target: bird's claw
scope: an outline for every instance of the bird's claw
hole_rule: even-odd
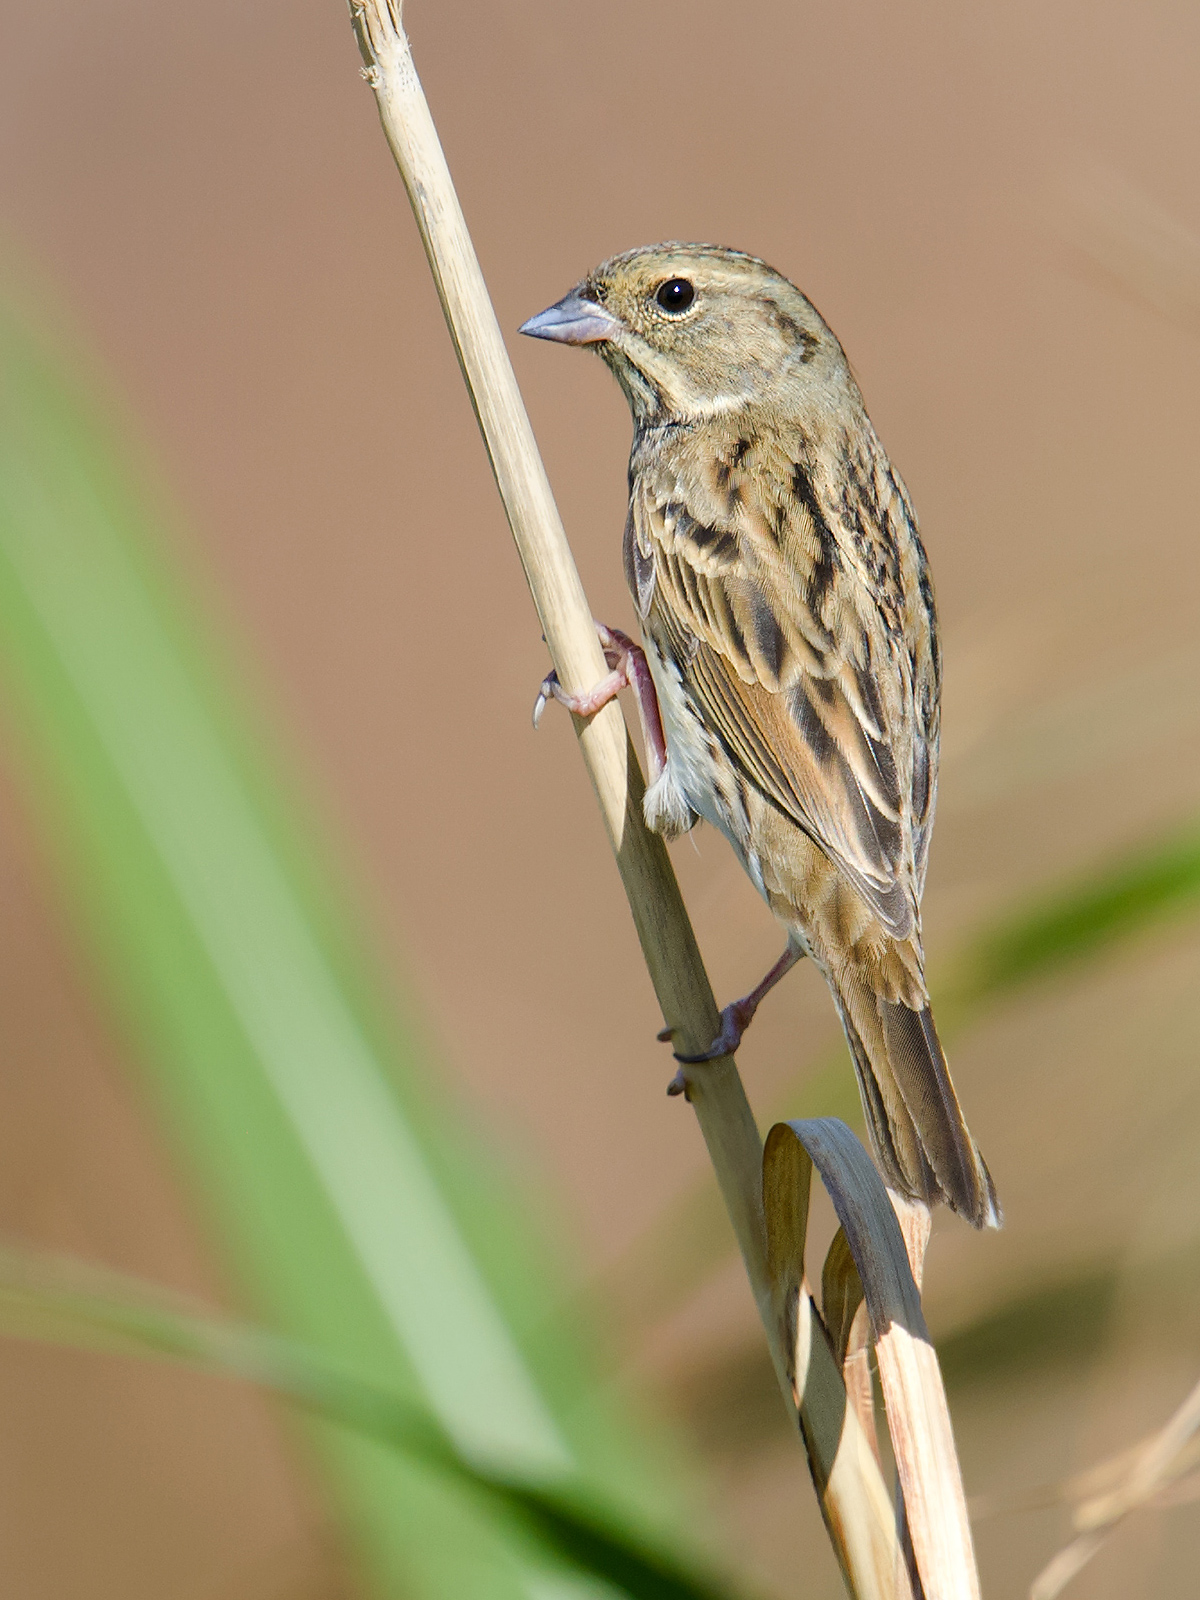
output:
[[[688,1080],[681,1064],[668,1084],[666,1092],[669,1097],[683,1096],[690,1099]],[[668,1025],[661,1029],[656,1036],[658,1042],[671,1042],[674,1035],[675,1029]],[[683,1060],[677,1056],[676,1060]]]
[[[697,1054],[684,1054],[674,1051],[675,1059],[683,1065],[701,1064],[735,1054],[757,1008],[757,1001],[743,999],[727,1005],[721,1012],[721,1029],[707,1050]],[[665,1028],[657,1035],[659,1042],[669,1042],[673,1039],[674,1029]],[[668,1093],[678,1093],[682,1090],[674,1088],[674,1079],[672,1086],[668,1088]],[[677,1078],[681,1079],[683,1074],[677,1074]]]
[[[553,671],[542,681],[533,707],[532,718],[532,723],[535,730],[539,727],[540,721],[544,711],[549,701],[555,694],[558,684],[557,673]]]

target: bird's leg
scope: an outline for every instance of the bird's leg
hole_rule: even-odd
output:
[[[580,694],[573,694],[563,689],[554,670],[543,681],[534,707],[533,720],[535,729],[551,696],[575,715],[592,716],[617,695],[622,688],[631,687],[635,691],[649,768],[649,783],[656,781],[666,767],[666,745],[658,699],[644,650],[622,631],[597,623],[596,627],[610,673],[590,690]]]
[[[608,660],[610,650],[618,656],[617,668],[625,672],[627,682],[635,693],[649,770],[648,786],[656,782],[665,770],[667,762],[666,742],[658,696],[644,650],[624,633],[598,624],[598,632]]]
[[[782,955],[756,987],[742,998],[724,1007],[721,1013],[721,1031],[707,1051],[697,1055],[675,1055],[682,1064],[697,1064],[734,1054],[760,1003],[767,994],[805,954],[803,949],[790,941]],[[669,1095],[683,1093],[685,1087],[682,1074],[677,1074],[668,1088]],[[674,1030],[666,1028],[657,1035],[660,1041],[670,1041]]]

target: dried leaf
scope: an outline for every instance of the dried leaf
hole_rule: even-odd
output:
[[[875,1455],[879,1460],[879,1449],[875,1418],[875,1402],[870,1363],[870,1325],[861,1281],[843,1230],[839,1228],[830,1247],[822,1272],[822,1312],[842,1373],[848,1399],[855,1411]]]
[[[840,1363],[844,1364],[852,1327],[864,1297],[862,1282],[844,1231],[839,1228],[829,1248],[822,1272],[822,1304],[823,1316]]]
[[[802,1172],[801,1148],[816,1166],[833,1201],[862,1284],[876,1350],[889,1427],[908,1520],[916,1566],[927,1600],[972,1600],[980,1592],[961,1479],[940,1372],[925,1322],[903,1234],[885,1187],[862,1145],[845,1124],[831,1118],[777,1124],[768,1135],[764,1152],[764,1183],[769,1258],[781,1268],[784,1249],[795,1245],[794,1215],[784,1192],[788,1177]],[[803,1277],[802,1257],[790,1270]]]
[[[787,1369],[811,1471],[824,1517],[854,1600],[912,1600],[912,1588],[890,1498],[879,1467],[876,1440],[863,1428],[857,1408],[848,1403],[838,1357],[814,1303],[803,1271],[813,1162],[798,1139],[770,1143],[763,1162],[763,1196],[771,1302],[787,1357]]]

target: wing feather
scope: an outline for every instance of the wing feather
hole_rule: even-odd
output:
[[[640,574],[652,563],[655,580],[636,586],[648,601],[642,621],[675,660],[702,717],[744,776],[824,849],[853,882],[893,936],[906,938],[915,924],[936,781],[936,679],[920,705],[916,683],[922,654],[885,617],[852,535],[818,500],[805,476],[803,493],[796,492],[798,467],[790,479],[755,471],[752,460],[743,474],[722,474],[723,501],[690,506],[680,493],[680,473],[665,484],[640,479],[632,499],[629,538]]]

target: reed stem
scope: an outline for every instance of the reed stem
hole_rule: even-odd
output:
[[[565,689],[586,691],[607,673],[594,624],[401,23],[399,0],[350,0],[351,16],[389,145],[404,181],[554,667]],[[645,825],[642,814],[643,779],[621,711],[614,701],[590,718],[573,720],[665,1022],[684,1054],[705,1050],[720,1028],[713,993],[665,846]],[[902,1561],[889,1495],[864,1439],[818,1317],[808,1301],[812,1323],[809,1383],[804,1403],[820,1410],[822,1427],[804,1427],[825,1520],[852,1593],[864,1600],[895,1600]],[[688,1098],[697,1117],[740,1248],[785,1401],[796,1418],[784,1333],[771,1301],[762,1197],[762,1141],[733,1058],[684,1068]]]

